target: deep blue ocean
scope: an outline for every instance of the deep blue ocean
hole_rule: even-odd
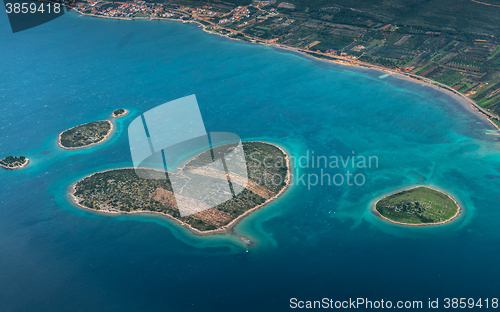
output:
[[[0,312],[15,311],[207,311],[287,311],[290,298],[305,300],[364,298],[372,300],[423,300],[425,307],[429,298],[500,298],[500,140],[490,123],[448,93],[376,71],[336,65],[275,48],[240,42],[205,33],[195,24],[160,21],[119,21],[67,15],[33,29],[12,34],[5,12],[0,9],[0,156],[24,155],[32,160],[29,166],[17,171],[0,170]],[[234,230],[235,234],[198,237],[174,223],[157,216],[111,216],[82,210],[70,204],[67,195],[70,184],[96,171],[132,165],[126,126],[141,113],[159,105],[195,93],[208,131],[236,132],[243,140],[261,140],[276,143],[297,157],[313,151],[317,155],[361,155],[378,157],[378,166],[358,171],[367,177],[364,186],[307,186],[295,184],[278,200],[245,219]],[[406,228],[381,221],[370,211],[375,200],[391,192],[419,184],[436,187],[452,195],[465,210],[456,221],[437,227]],[[117,108],[126,108],[132,113],[114,121],[117,130],[107,142],[82,150],[66,151],[57,147],[57,135],[65,129],[90,121],[105,119]],[[254,243],[248,251],[237,235],[249,236]],[[316,168],[299,168],[298,175],[318,172]]]

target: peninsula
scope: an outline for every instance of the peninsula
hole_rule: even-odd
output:
[[[0,166],[7,169],[17,169],[22,168],[28,165],[29,161],[29,159],[23,156],[17,157],[11,156],[7,156],[7,157],[1,160],[0,161]]]
[[[374,206],[376,213],[384,219],[398,224],[415,226],[422,225],[434,225],[446,223],[457,217],[461,213],[461,208],[452,197],[438,190],[423,186],[418,186],[406,190],[389,195],[377,201]]]
[[[112,114],[112,118],[113,117],[115,118],[120,117],[128,113],[128,111],[124,109],[119,109],[115,110]]]
[[[61,148],[68,149],[74,149],[87,147],[96,144],[103,142],[111,133],[113,129],[113,125],[108,119],[103,121],[97,121],[88,123],[71,128],[59,134],[58,144]]]
[[[73,202],[82,208],[109,213],[151,213],[163,215],[176,221],[198,234],[204,234],[228,230],[245,216],[262,207],[282,194],[290,183],[290,169],[289,158],[285,151],[276,145],[260,142],[244,142],[243,146],[248,174],[248,184],[242,184],[240,177],[231,175],[231,184],[240,184],[246,188],[231,199],[214,207],[181,218],[176,199],[169,178],[157,179],[144,179],[145,175],[155,176],[160,172],[152,169],[139,169],[145,171],[139,176],[133,168],[114,169],[93,174],[78,181],[71,188],[71,198]],[[191,165],[196,163],[199,156],[211,151],[205,151],[185,164],[178,173],[168,172],[167,176],[180,175],[186,178],[184,183],[189,183],[190,178],[197,175],[215,177],[214,170],[198,167],[193,171]],[[186,175],[187,167],[191,170]],[[191,201],[196,205],[196,200]]]

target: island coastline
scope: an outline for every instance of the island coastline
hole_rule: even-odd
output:
[[[203,236],[224,233],[228,233],[245,217],[261,209],[266,205],[279,198],[289,187],[291,183],[291,174],[292,170],[290,166],[290,161],[289,154],[281,147],[275,144],[267,142],[262,142],[278,148],[285,156],[288,170],[285,182],[286,184],[278,193],[268,199],[263,203],[248,210],[234,219],[227,224],[219,228],[213,230],[201,231],[182,221],[175,218],[167,213],[141,210],[139,211],[114,211],[98,210],[87,207],[79,203],[76,196],[74,195],[76,191],[76,185],[81,181],[96,174],[115,170],[130,169],[136,169],[132,167],[116,168],[102,171],[91,174],[80,179],[74,183],[69,188],[69,195],[71,202],[81,208],[94,212],[108,214],[121,215],[146,214],[157,215],[166,217],[189,230],[194,234],[201,236]],[[258,141],[250,141],[249,143]]]
[[[422,185],[418,185],[407,189],[400,190],[387,195],[380,198],[374,203],[371,210],[374,214],[382,219],[390,222],[391,223],[406,226],[420,227],[425,226],[429,226],[442,225],[451,222],[457,218],[463,211],[462,207],[458,204],[454,198],[448,194],[442,191],[428,186]],[[378,211],[376,210],[376,206],[379,201],[389,196],[405,191],[406,191],[420,187],[424,187],[444,194],[453,201],[458,208],[456,213],[452,217],[447,220],[439,222],[433,223],[428,223],[416,224],[406,223],[394,221],[384,216]]]
[[[19,169],[26,167],[30,162],[31,161],[27,158],[25,158],[25,163],[19,166],[13,167],[6,166],[0,163],[0,167],[2,167],[6,169],[12,170]]]

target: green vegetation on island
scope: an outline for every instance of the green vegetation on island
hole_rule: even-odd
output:
[[[29,159],[24,156],[15,157],[13,156],[8,156],[1,160],[0,161],[0,166],[7,169],[16,169],[24,167],[29,163]]]
[[[180,214],[169,178],[173,174],[179,175],[187,181],[194,176],[199,175],[210,176],[210,170],[197,169],[194,173],[189,171],[189,178],[182,169],[179,173],[168,173],[166,180],[159,177],[163,172],[150,169],[137,169],[142,171],[140,177],[133,168],[117,169],[96,173],[77,182],[73,187],[73,201],[82,207],[98,211],[114,213],[143,213],[152,212],[169,216],[199,232],[226,229],[230,223],[250,210],[259,206],[273,199],[286,187],[289,176],[288,170],[287,155],[278,147],[270,144],[258,142],[245,142],[243,146],[248,173],[248,184],[244,190],[228,201],[209,209],[183,217]],[[197,161],[202,158],[203,153],[188,162],[183,168],[199,168]],[[231,176],[231,184],[240,183],[237,177]],[[152,178],[144,179],[145,175]]]
[[[60,147],[68,149],[81,148],[85,147],[102,142],[108,137],[113,129],[113,126],[111,122],[107,120],[103,121],[97,121],[88,123],[71,128],[63,132],[59,136],[58,143]]]
[[[123,109],[118,109],[114,111],[112,115],[114,117],[119,117],[126,114],[127,112],[127,110]]]
[[[411,225],[428,225],[445,223],[459,215],[460,208],[456,202],[447,194],[431,188],[421,186],[399,192],[385,197],[379,200],[375,205],[376,211],[384,218],[396,223]]]

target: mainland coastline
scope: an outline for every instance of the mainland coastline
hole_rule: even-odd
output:
[[[82,178],[74,183],[69,188],[69,197],[71,202],[77,206],[83,209],[89,210],[93,212],[116,215],[151,214],[166,217],[171,220],[189,230],[194,234],[201,236],[203,236],[229,232],[242,220],[247,216],[261,209],[265,206],[282,196],[289,187],[291,183],[291,174],[292,170],[290,166],[290,159],[289,154],[281,147],[273,143],[265,142],[267,144],[280,150],[285,156],[287,168],[286,178],[284,182],[285,184],[278,193],[269,198],[264,202],[246,211],[231,221],[227,224],[216,229],[203,231],[196,228],[185,222],[174,217],[168,213],[148,210],[126,211],[100,210],[93,209],[82,204],[80,199],[75,194],[77,190],[76,187],[80,182],[97,174],[126,169],[136,169],[132,167],[110,169],[105,171],[97,172]],[[245,142],[248,143],[264,143],[264,142]]]
[[[411,226],[415,227],[441,225],[451,222],[457,218],[461,214],[463,210],[462,208],[453,197],[446,193],[440,190],[427,186],[422,185],[419,185],[406,189],[394,192],[383,197],[378,199],[373,205],[371,210],[374,214],[382,219],[395,224],[406,226]],[[420,224],[400,222],[391,219],[384,216],[376,209],[379,202],[384,199],[402,192],[408,191],[423,187],[441,193],[447,196],[451,200],[452,200],[457,207],[456,213],[448,219],[443,221],[431,223],[418,223]]]
[[[121,117],[123,116],[127,114],[128,114],[128,110],[124,109],[118,109],[114,111],[113,110],[112,117],[115,118]]]

